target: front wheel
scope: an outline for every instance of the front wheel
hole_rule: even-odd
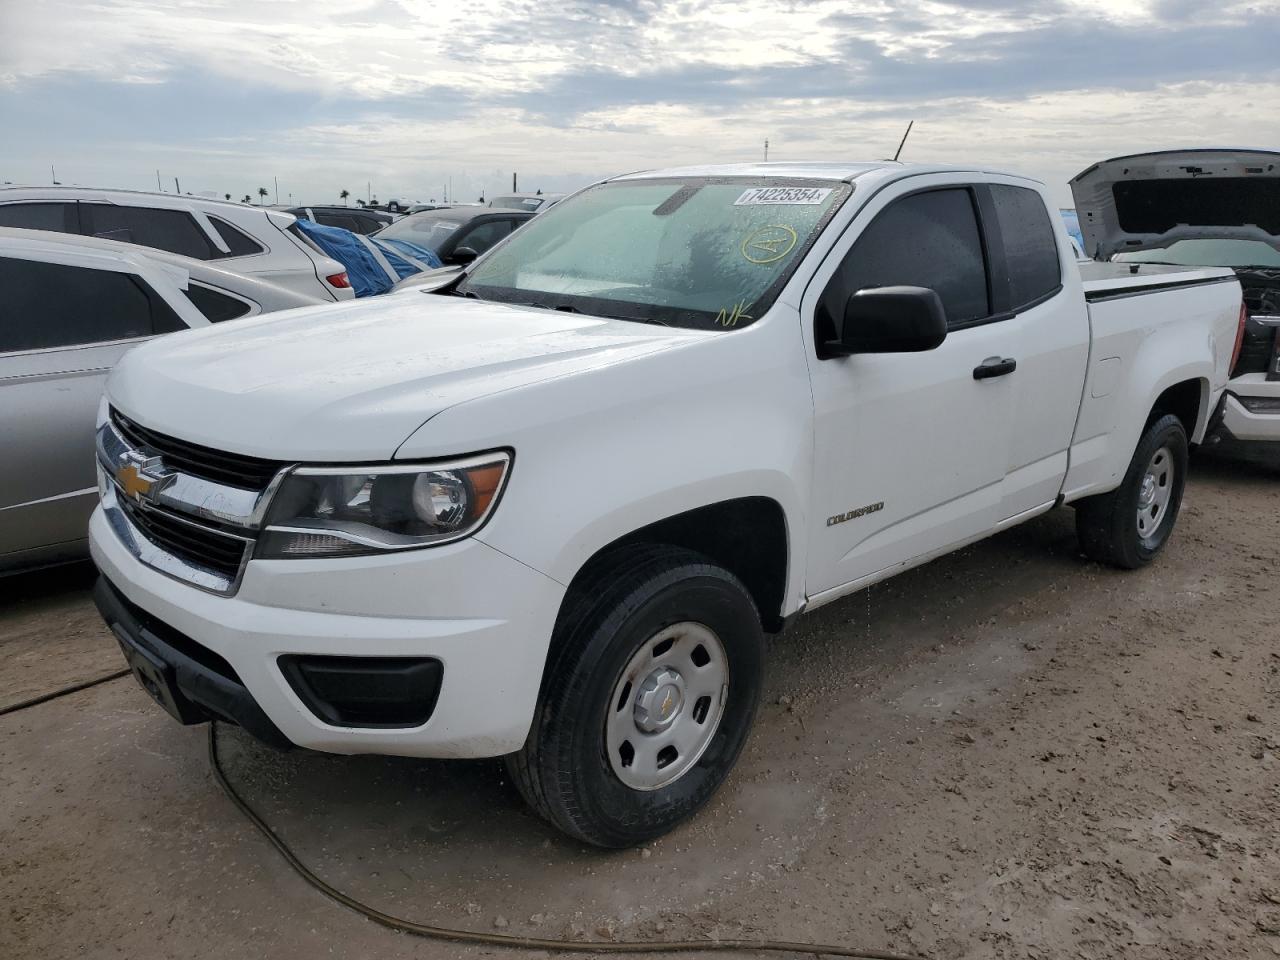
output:
[[[763,677],[764,644],[759,615],[745,587],[729,572],[690,550],[643,544],[622,550],[598,565],[571,594],[556,630],[538,707],[525,747],[508,758],[508,769],[526,801],[545,818],[571,836],[602,847],[627,847],[664,834],[703,806],[728,775],[746,741],[758,703]]]
[[[1079,542],[1084,553],[1096,561],[1124,569],[1135,569],[1150,562],[1163,547],[1171,534],[1180,508],[1189,463],[1187,435],[1181,421],[1174,415],[1164,415],[1150,423],[1140,440],[1122,484],[1114,491],[1080,501],[1077,505],[1076,523]]]

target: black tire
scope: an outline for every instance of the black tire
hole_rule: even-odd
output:
[[[1147,564],[1158,554],[1172,533],[1181,504],[1189,462],[1187,434],[1181,422],[1175,415],[1164,415],[1156,418],[1149,424],[1139,442],[1123,481],[1116,490],[1080,501],[1076,506],[1076,527],[1080,547],[1086,555],[1097,562],[1124,569],[1135,569]],[[1154,530],[1140,531],[1138,521],[1139,503],[1148,466],[1157,452],[1163,449],[1167,450],[1173,464],[1168,503]]]
[[[548,821],[572,837],[602,847],[623,849],[665,834],[703,806],[728,775],[749,735],[763,683],[764,642],[760,618],[747,589],[729,572],[690,550],[660,545],[636,545],[621,549],[597,562],[566,599],[552,642],[539,701],[525,747],[506,758],[508,770],[525,800]],[[664,627],[687,622],[701,624],[713,631],[723,646],[728,670],[727,697],[717,730],[695,764],[670,784],[649,790],[634,789],[618,778],[607,755],[605,724],[614,690],[631,658]]]

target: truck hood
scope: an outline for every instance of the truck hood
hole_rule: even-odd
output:
[[[716,334],[429,294],[407,294],[286,311],[259,318],[225,323],[158,339],[131,352],[113,371],[107,391],[111,404],[150,429],[217,449],[272,459],[327,462],[388,461],[406,438],[440,411],[468,400],[668,349]]]
[[[1231,239],[1260,240],[1280,251],[1280,152],[1255,150],[1216,149],[1157,152],[1116,158],[1093,165],[1070,181],[1087,255],[1104,260],[1117,253],[1165,246],[1172,241],[1186,239]]]

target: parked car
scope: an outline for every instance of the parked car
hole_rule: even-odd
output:
[[[0,228],[0,407],[0,431],[7,460],[0,468],[0,574],[85,556],[88,519],[97,500],[94,466],[84,452],[92,448],[95,415],[108,369],[129,349],[157,334],[323,301],[255,278],[239,276],[213,264],[111,241]]]
[[[182,195],[65,187],[0,187],[0,227],[42,230],[115,240],[170,252],[198,260],[216,261],[239,273],[257,276],[298,292],[332,301],[355,298],[341,265],[324,255],[293,228],[297,217],[284,211]]]
[[[431,251],[446,265],[469,263],[508,235],[532,217],[532,213],[513,210],[494,210],[482,207],[448,207],[407,216],[378,233],[378,240],[404,240]]]
[[[559,193],[555,194],[529,193],[515,193],[513,194],[501,195],[490,200],[488,206],[496,208],[515,209],[533,212],[548,208],[563,199],[567,195]]]
[[[301,219],[305,219],[327,226],[339,227],[361,235],[369,235],[377,232],[397,219],[395,215],[376,210],[338,206],[311,206],[289,208],[288,212]]]
[[[1211,421],[1211,441],[1280,442],[1280,151],[1217,149],[1158,152],[1117,158],[1095,164],[1070,182],[1083,222],[1087,252],[1096,258],[1134,264],[1225,267],[1234,271],[1243,288],[1247,316],[1232,378]]]
[[[409,293],[174,337],[134,351],[111,376],[97,434],[103,503],[90,524],[99,604],[147,690],[182,723],[227,717],[265,741],[333,752],[449,757],[508,756],[508,770],[532,807],[571,836],[606,847],[632,845],[663,833],[701,807],[724,780],[747,739],[763,686],[764,637],[807,611],[1065,503],[1073,504],[1082,550],[1097,560],[1126,569],[1149,563],[1167,543],[1179,511],[1190,443],[1199,442],[1226,381],[1240,313],[1240,286],[1229,270],[1091,264],[1083,280],[1044,186],[1015,176],[927,165],[816,163],[696,167],[634,174],[599,183],[537,217],[434,293]],[[176,476],[169,488],[140,487],[129,466],[148,462],[145,482]]]

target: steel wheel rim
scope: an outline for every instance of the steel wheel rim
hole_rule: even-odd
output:
[[[1146,542],[1154,538],[1168,515],[1176,473],[1172,452],[1167,446],[1163,446],[1154,453],[1146,468],[1139,491],[1137,515],[1138,536]]]
[[[652,791],[672,784],[695,766],[713,739],[722,719],[728,691],[728,663],[724,645],[713,631],[700,623],[682,622],[662,628],[640,645],[620,674],[607,705],[604,732],[605,749],[612,770],[622,783],[635,790]]]

